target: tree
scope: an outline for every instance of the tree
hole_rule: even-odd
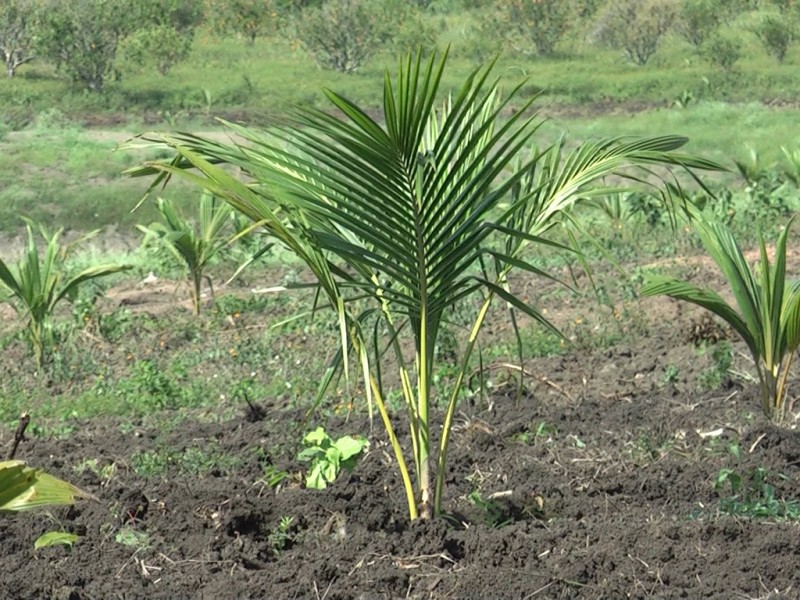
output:
[[[214,30],[221,34],[234,34],[243,36],[251,47],[257,38],[275,32],[283,21],[288,11],[292,11],[294,4],[289,0],[210,0],[206,12]]]
[[[5,0],[0,7],[0,50],[3,55],[8,77],[13,77],[18,67],[34,59],[33,46],[33,24],[35,12],[35,5],[32,0]]]
[[[203,22],[204,14],[202,5],[192,0],[139,0],[140,28],[133,32],[124,42],[124,54],[135,63],[142,64],[152,61],[160,74],[166,75],[174,66],[188,57],[193,43],[197,27]]]
[[[719,2],[712,0],[683,0],[680,13],[677,19],[677,31],[691,44],[696,48],[700,48],[708,37],[717,30],[725,16],[719,8]]]
[[[345,73],[355,72],[386,43],[393,37],[393,30],[399,23],[391,23],[388,19],[389,15],[379,3],[372,0],[327,0],[319,7],[305,8],[299,15],[296,21],[296,34],[303,47],[312,55],[319,66]]]
[[[611,0],[598,15],[596,28],[593,34],[595,40],[612,48],[622,50],[626,57],[639,66],[645,65],[656,51],[662,38],[670,29],[677,14],[676,0]]]
[[[46,0],[36,19],[37,50],[40,55],[54,64],[58,70],[64,73],[72,80],[93,91],[101,91],[110,75],[115,75],[114,62],[120,42],[143,25],[138,5],[127,0]]]
[[[741,36],[734,32],[726,31],[718,31],[709,37],[701,53],[708,62],[726,71],[731,71],[736,63],[742,56],[742,47]]]
[[[798,26],[794,15],[787,12],[781,12],[774,10],[757,13],[751,29],[758,38],[766,52],[778,61],[782,63],[790,46],[798,38]]]
[[[562,39],[578,12],[572,2],[567,0],[504,0],[493,5],[486,21],[485,34],[502,37],[517,51],[528,53],[533,49],[540,55],[545,56],[552,55],[558,42]]]

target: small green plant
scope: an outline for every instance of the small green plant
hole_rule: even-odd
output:
[[[282,484],[286,480],[291,478],[291,474],[287,471],[281,470],[270,464],[264,466],[264,480],[269,487],[276,488]]]
[[[511,521],[504,512],[502,505],[490,497],[485,499],[479,490],[474,490],[469,494],[468,499],[471,504],[481,512],[485,524],[492,528],[501,528],[509,524]]]
[[[324,489],[336,479],[342,469],[352,470],[358,458],[367,447],[369,443],[364,437],[344,436],[334,441],[325,431],[322,426],[303,437],[303,444],[309,447],[305,449],[297,456],[299,460],[310,463],[309,471],[306,478],[306,487],[316,489]]]
[[[188,267],[190,280],[192,285],[192,297],[195,314],[201,314],[201,289],[205,270],[212,258],[236,236],[227,231],[231,221],[231,209],[229,205],[218,199],[205,190],[200,199],[199,219],[197,227],[188,220],[181,217],[171,202],[163,198],[157,198],[157,207],[163,218],[163,222],[154,223],[148,227],[140,225],[136,226],[147,235],[154,236],[162,240],[172,253]]]
[[[767,469],[759,467],[743,473],[729,468],[720,469],[715,479],[714,489],[719,492],[728,487],[730,495],[720,498],[719,509],[721,513],[736,516],[755,518],[767,518],[783,520],[800,520],[800,501],[794,500],[785,500],[777,497],[775,486],[770,482],[771,476]],[[777,475],[778,478],[787,479],[785,475]]]
[[[268,536],[268,542],[272,551],[276,556],[289,547],[294,538],[290,530],[295,521],[294,517],[290,516],[282,516],[278,525]]]
[[[213,442],[206,446],[191,446],[180,451],[162,447],[155,450],[137,451],[130,457],[130,464],[135,473],[142,477],[155,477],[162,476],[172,467],[176,468],[180,473],[198,477],[202,477],[215,470],[224,471],[230,471],[241,463],[241,459],[237,456],[233,456],[225,453]]]
[[[787,161],[787,166],[784,170],[785,177],[793,183],[796,187],[800,188],[800,147],[792,149],[782,146],[781,149]]]
[[[605,196],[592,199],[588,202],[588,205],[600,211],[608,220],[614,229],[620,229],[634,218],[636,211],[634,204],[638,199],[639,194],[619,192],[615,192]]]
[[[678,367],[674,364],[670,364],[665,367],[662,379],[663,384],[674,384],[680,381],[680,371]]]
[[[702,389],[709,390],[714,390],[719,388],[728,376],[733,362],[733,349],[729,342],[723,340],[711,346],[711,366],[700,373],[699,378],[699,384]]]
[[[530,428],[518,433],[513,436],[514,441],[528,445],[534,444],[538,440],[550,440],[553,435],[557,433],[557,427],[544,421],[537,423],[532,423]]]
[[[641,293],[646,296],[665,295],[701,306],[724,320],[740,335],[747,345],[755,364],[761,391],[762,409],[767,417],[777,423],[783,422],[787,409],[791,411],[791,401],[786,402],[787,382],[793,357],[800,343],[800,281],[789,281],[786,277],[786,246],[792,220],[787,225],[777,239],[773,263],[769,258],[764,237],[760,238],[760,266],[757,270],[751,269],[732,233],[721,224],[708,221],[696,209],[688,209],[703,244],[724,275],[735,299],[738,311],[713,290],[664,276],[650,276]]]
[[[84,460],[73,468],[74,472],[78,474],[89,472],[93,474],[105,485],[113,479],[117,471],[116,463],[112,462],[108,464],[101,465],[99,460],[94,458]]]
[[[115,535],[115,541],[120,544],[126,546],[139,550],[145,549],[149,547],[149,539],[147,533],[133,528],[133,526],[127,525],[121,528]]]
[[[74,300],[82,283],[128,269],[126,265],[104,264],[87,268],[75,275],[68,275],[65,262],[70,250],[76,245],[96,235],[95,231],[64,247],[60,243],[61,229],[50,235],[43,226],[26,219],[27,245],[24,254],[14,269],[10,268],[0,259],[0,291],[6,290],[7,297],[16,312],[26,319],[27,336],[35,357],[37,366],[41,368],[45,363],[54,345],[53,316],[55,308],[63,299]],[[34,230],[38,231],[47,245],[43,258],[39,252]]]

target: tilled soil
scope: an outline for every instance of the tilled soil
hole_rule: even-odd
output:
[[[713,486],[722,468],[732,469],[748,487],[754,473],[767,473],[776,499],[796,499],[800,460],[800,437],[792,428],[774,429],[761,416],[754,385],[728,380],[716,391],[698,392],[693,376],[706,366],[680,327],[665,328],[660,335],[626,346],[529,361],[525,393],[519,399],[497,369],[496,395],[461,408],[449,459],[445,519],[410,523],[393,457],[377,421],[370,449],[351,473],[344,473],[325,491],[305,489],[298,474],[305,467],[296,458],[303,432],[312,428],[299,411],[275,410],[222,423],[185,420],[167,434],[133,423],[99,419],[86,423],[64,440],[31,439],[23,444],[18,456],[80,485],[98,498],[70,508],[9,516],[0,520],[2,566],[0,598],[76,600],[102,599],[353,598],[800,598],[800,530],[791,520],[726,515],[721,502],[732,497],[730,488]],[[234,463],[187,469],[187,461],[169,465],[165,473],[143,478],[131,468],[131,457],[158,445],[185,457],[199,447],[235,459]],[[81,535],[74,548],[54,547],[33,551],[33,541],[42,533],[57,528]],[[331,417],[325,425],[332,435],[369,431],[364,416]],[[266,464],[293,474],[276,487],[266,485]],[[683,383],[670,383],[663,375],[666,364],[679,365]],[[75,470],[92,458],[96,469]],[[765,498],[751,494],[749,507]]]

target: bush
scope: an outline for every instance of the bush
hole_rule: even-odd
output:
[[[296,35],[303,47],[312,55],[319,66],[345,73],[355,72],[393,36],[391,26],[386,20],[387,14],[378,3],[368,0],[328,0],[317,8],[308,8],[302,11],[296,21]]]
[[[153,63],[160,74],[166,75],[174,65],[185,60],[188,56],[192,46],[196,29],[202,22],[204,17],[202,7],[193,0],[140,0],[141,19],[141,28],[134,32],[124,43],[125,54],[134,62],[138,64]]]
[[[433,51],[437,49],[439,34],[446,26],[444,19],[439,19],[417,7],[415,1],[403,2],[397,0],[386,4],[384,22],[396,24],[388,33],[386,37],[391,39],[392,50],[395,54],[400,55],[416,51],[421,48],[427,51]]]
[[[206,0],[206,10],[212,27],[218,34],[233,34],[243,36],[249,45],[254,45],[256,38],[267,35],[276,31],[280,25],[279,17],[295,6],[293,3],[285,2],[279,4],[279,0]]]
[[[719,3],[714,0],[683,0],[680,13],[677,19],[677,32],[696,48],[700,48],[709,36],[717,30],[724,16],[720,10]]]
[[[484,34],[503,38],[510,47],[519,52],[526,54],[534,49],[538,55],[548,56],[553,54],[557,45],[565,35],[576,12],[572,2],[563,0],[503,0],[490,7],[491,13],[486,15]]]
[[[120,41],[139,27],[139,21],[126,0],[49,0],[38,13],[36,24],[37,53],[74,81],[93,91],[102,91],[109,76],[115,76],[114,62]]]
[[[709,38],[703,50],[703,56],[709,63],[726,71],[732,70],[735,64],[742,56],[742,47],[741,36],[732,32],[717,32]]]
[[[797,38],[797,22],[791,15],[777,11],[765,11],[757,15],[751,29],[758,38],[766,52],[779,62],[783,62],[789,47]]]
[[[629,60],[640,66],[645,65],[656,51],[662,38],[671,28],[678,13],[676,0],[611,0],[598,15],[596,28],[592,36],[594,40],[609,47],[621,50]]]

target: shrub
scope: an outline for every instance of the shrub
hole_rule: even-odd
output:
[[[663,37],[671,28],[677,15],[677,6],[675,0],[611,0],[598,15],[597,23],[591,38],[609,47],[621,50],[628,59],[640,66],[645,65],[656,51]]]
[[[734,32],[724,32],[718,31],[709,38],[702,52],[703,57],[711,64],[726,71],[732,70],[735,64],[742,56],[742,48],[741,35]]]
[[[676,23],[677,31],[691,44],[699,49],[703,44],[717,29],[725,16],[721,10],[718,2],[714,0],[683,0]]]
[[[490,12],[484,15],[482,31],[484,35],[499,37],[505,39],[507,44],[516,51],[527,54],[533,50],[540,55],[547,56],[553,54],[558,43],[564,36],[577,13],[571,1],[561,0],[503,0],[492,5]]]
[[[212,29],[221,34],[234,34],[244,37],[249,45],[254,45],[256,38],[276,32],[282,23],[283,16],[289,9],[286,2],[281,3],[277,0],[206,0],[206,13]]]
[[[118,76],[114,63],[120,42],[128,35],[134,32],[141,24],[127,0],[46,0],[36,19],[36,50],[41,56],[74,81],[93,91],[101,91],[110,76]]]
[[[297,18],[295,27],[298,40],[321,67],[328,68],[344,73],[351,73],[356,71],[392,37],[392,25],[386,21],[387,14],[379,3],[368,0],[326,0],[321,6],[304,9]]]
[[[193,43],[196,29],[203,20],[202,6],[194,0],[141,0],[141,27],[131,34],[123,43],[126,56],[137,64],[152,62],[160,74],[165,75],[177,64],[188,57]]]
[[[790,15],[776,11],[766,11],[756,15],[755,20],[751,27],[752,32],[756,35],[765,51],[779,62],[783,62],[790,46],[798,37],[798,28],[796,20]]]
[[[18,67],[34,59],[33,47],[34,43],[33,34],[33,25],[35,18],[35,5],[32,0],[4,0],[0,6],[0,51],[3,55],[8,76],[13,77]]]

